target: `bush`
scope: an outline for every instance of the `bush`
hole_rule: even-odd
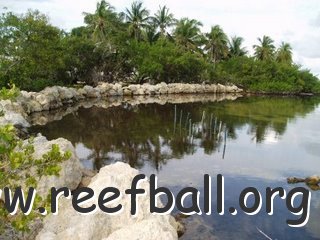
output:
[[[204,73],[207,66],[205,61],[201,55],[182,50],[180,47],[169,41],[164,39],[160,39],[155,43],[151,45],[149,43],[143,42],[131,41],[130,45],[128,48],[129,55],[134,69],[136,69],[137,79],[138,83],[142,79],[148,78],[157,83],[162,81],[167,83],[174,82],[198,82],[203,80]]]
[[[1,90],[0,91],[0,100],[5,100],[9,99],[10,100],[14,100],[19,96],[20,92],[19,88],[16,87],[15,84],[11,84],[9,89],[8,89],[4,87],[3,86]]]
[[[29,140],[27,144],[23,143],[17,136],[16,129],[10,125],[0,127],[0,189],[7,187],[13,189],[23,184],[22,188],[26,188],[32,187],[36,188],[37,184],[37,178],[49,175],[58,175],[60,170],[59,163],[70,158],[71,154],[70,152],[61,153],[58,145],[52,145],[52,150],[43,155],[41,159],[33,159],[34,148],[32,144],[32,139]],[[0,199],[0,231],[4,231],[12,226],[16,229],[25,231],[28,230],[28,224],[33,218],[42,216],[33,210],[29,216],[19,214],[12,216],[8,214],[3,205],[3,203]],[[40,206],[46,206],[47,199],[42,199],[38,195],[32,208],[36,209]],[[36,175],[31,175],[30,170],[31,168],[35,169]]]
[[[313,92],[319,92],[319,87],[320,83],[318,79],[307,70],[301,70],[298,66],[289,64],[280,63],[273,61],[259,61],[249,57],[234,57],[230,59],[219,63],[216,68],[211,74],[212,82],[221,79],[225,82],[229,82],[240,86],[250,91],[274,93],[290,93]]]
[[[0,17],[0,45],[5,47],[0,47],[0,79],[2,79],[1,85],[5,86],[11,81],[22,89],[31,90],[39,90],[47,86],[52,85],[63,84],[63,80],[58,77],[58,69],[63,69],[64,65],[62,58],[64,51],[61,45],[61,40],[63,36],[63,32],[59,29],[49,24],[48,18],[37,11],[30,11],[23,15],[16,15],[10,12],[4,13]]]

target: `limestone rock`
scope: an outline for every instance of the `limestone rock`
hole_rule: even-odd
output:
[[[59,87],[59,92],[60,98],[62,101],[67,100],[69,100],[73,98],[73,94],[71,90],[70,89],[70,88],[63,87]]]
[[[4,116],[0,117],[0,126],[7,125],[7,124],[11,124],[16,126],[29,127],[30,125],[26,120],[20,113],[16,113],[11,111],[5,111]]]
[[[90,98],[99,98],[100,96],[100,92],[96,89],[91,86],[84,86],[83,90],[85,90],[86,94],[87,97]]]
[[[33,155],[35,159],[41,158],[43,154],[48,153],[51,149],[53,144],[57,144],[59,147],[61,152],[71,151],[72,155],[70,159],[61,163],[60,162],[61,169],[58,176],[44,176],[39,180],[37,188],[37,193],[42,196],[46,196],[50,188],[53,187],[59,188],[63,187],[67,187],[72,190],[76,189],[80,182],[82,177],[82,173],[81,164],[75,153],[74,147],[72,145],[68,140],[61,138],[56,139],[49,142],[45,137],[40,135],[40,136],[35,137],[33,143],[35,151]]]
[[[126,96],[131,96],[132,94],[132,93],[131,89],[130,89],[126,87],[124,88],[123,89],[123,95]]]
[[[48,240],[61,239],[98,239],[138,239],[142,240],[157,239],[177,239],[176,224],[175,220],[169,215],[154,215],[149,212],[149,193],[145,196],[140,196],[138,202],[138,214],[134,217],[130,215],[130,198],[124,194],[124,191],[131,186],[132,179],[138,174],[138,171],[132,168],[127,164],[119,162],[102,168],[98,174],[94,177],[88,187],[94,190],[95,194],[93,200],[82,205],[82,207],[87,207],[97,203],[98,199],[98,195],[105,187],[115,187],[119,189],[122,194],[122,198],[113,203],[109,203],[108,206],[113,207],[121,203],[124,209],[120,214],[114,215],[109,215],[103,212],[99,208],[94,214],[86,215],[81,215],[74,210],[71,205],[71,201],[63,198],[60,200],[59,215],[57,216],[49,215],[44,222],[44,227],[38,235],[36,239],[40,240],[44,239]],[[147,181],[139,182],[139,188],[149,189],[149,184]]]

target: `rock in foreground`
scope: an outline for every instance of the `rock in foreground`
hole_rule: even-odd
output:
[[[61,152],[63,153],[67,151],[71,151],[71,158],[58,164],[61,169],[58,176],[42,176],[38,181],[37,192],[40,196],[45,197],[49,192],[51,187],[61,188],[62,187],[68,187],[71,191],[77,188],[81,180],[82,176],[82,166],[78,158],[75,153],[75,150],[71,142],[65,139],[61,138],[49,141],[43,136],[40,135],[34,138],[33,143],[35,151],[33,155],[34,159],[40,159],[43,155],[47,153],[52,149],[52,145],[54,144],[58,145]],[[31,169],[28,171],[33,172],[33,170]],[[24,141],[27,142],[28,140]]]
[[[132,180],[138,173],[138,171],[123,163],[117,163],[104,167],[100,171],[92,180],[88,187],[94,190],[95,196],[92,201],[82,205],[82,207],[90,207],[93,203],[97,205],[98,195],[105,187],[115,187],[119,189],[122,194],[121,199],[107,206],[113,207],[121,203],[123,207],[123,211],[119,214],[115,215],[109,215],[103,212],[99,208],[94,214],[86,215],[81,215],[74,210],[71,205],[71,200],[63,199],[60,200],[59,214],[56,216],[51,215],[46,218],[44,223],[44,227],[38,235],[36,239],[40,240],[45,239],[123,239],[129,239],[131,240],[138,239],[142,240],[163,239],[169,240],[178,238],[176,230],[176,223],[173,217],[169,215],[154,215],[149,212],[149,183],[146,181],[141,181],[138,186],[146,190],[147,195],[138,197],[138,205],[137,203],[138,212],[135,217],[131,216],[130,211],[130,197],[124,194],[125,189],[130,188]]]

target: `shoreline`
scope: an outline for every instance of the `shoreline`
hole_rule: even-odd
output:
[[[125,86],[120,83],[111,84],[107,83],[100,83],[95,87],[89,86],[85,86],[79,89],[56,86],[52,87],[48,87],[39,92],[31,92],[21,91],[19,95],[14,101],[8,100],[0,100],[0,110],[3,114],[0,118],[0,125],[12,124],[13,125],[19,125],[23,127],[29,127],[30,125],[26,119],[32,113],[48,111],[58,109],[64,106],[90,100],[103,100],[110,99],[114,97],[127,97],[144,96],[148,97],[169,96],[174,96],[178,94],[183,94],[187,95],[196,94],[204,94],[231,93],[238,94],[244,91],[234,85],[226,86],[219,84],[184,84],[176,83],[168,84],[162,83],[154,85],[146,84],[136,84]]]
[[[255,92],[245,91],[241,93],[246,96],[286,96],[291,97],[289,96],[303,97],[307,97],[320,96],[320,94],[312,93],[293,93],[295,92],[289,93],[290,92],[286,93],[287,92],[281,93],[263,92]]]
[[[174,84],[161,90],[153,85],[137,85],[125,86],[114,84],[103,84],[99,85],[95,88],[88,86],[79,89],[62,87],[55,87],[47,88],[40,92],[28,92],[22,91],[16,102],[5,100],[0,101],[0,106],[4,112],[4,116],[0,117],[0,124],[3,124],[1,118],[6,118],[7,113],[7,119],[26,124],[16,124],[21,126],[26,127],[36,124],[44,125],[51,121],[54,121],[76,110],[80,107],[89,108],[94,106],[99,107],[106,108],[119,106],[123,104],[137,105],[142,104],[177,104],[185,102],[202,102],[213,101],[217,102],[227,100],[231,101],[243,96],[280,96],[289,97],[293,95],[257,94],[244,92],[240,89],[231,86],[198,84],[194,85],[184,84]],[[67,183],[73,187],[70,188],[76,189],[82,184],[86,186],[91,183],[92,179],[97,179],[97,176],[87,176],[77,157],[74,152],[74,146],[68,141],[61,138],[49,141],[40,135],[35,138],[36,155],[42,153],[51,143],[56,142],[62,149],[71,150],[73,153],[73,160],[63,163],[65,166],[61,169],[64,173],[62,178],[49,177],[45,180],[40,182],[44,193],[49,181],[52,185],[56,185],[63,186]],[[49,217],[42,222],[43,228],[36,229],[36,234],[39,240],[48,234],[51,236],[56,236],[60,235],[49,227],[53,224],[58,224],[60,220],[55,220]],[[158,224],[170,228],[169,235],[172,239],[176,239],[177,236],[175,232],[179,230],[179,224],[169,216],[166,219],[160,218],[156,220]],[[81,219],[78,226],[69,226],[64,230],[67,232],[71,229],[79,229],[79,226],[87,219]],[[120,232],[114,231],[110,234],[122,234],[122,231],[127,231],[126,226]],[[152,218],[143,219],[148,224],[155,220]],[[157,230],[162,234],[168,234],[161,227]],[[68,208],[64,205],[64,211],[69,212]],[[124,93],[125,88],[131,91]],[[75,214],[70,212],[70,216],[76,216]],[[108,170],[109,175],[114,171]],[[99,232],[102,229],[95,229]],[[132,227],[127,227],[131,231]],[[231,94],[226,93],[230,90]],[[112,163],[111,168],[115,167]]]

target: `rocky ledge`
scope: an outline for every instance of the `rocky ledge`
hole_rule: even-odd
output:
[[[27,128],[30,124],[24,119],[32,113],[57,109],[65,105],[78,103],[83,100],[87,101],[89,100],[110,99],[111,97],[120,96],[128,97],[133,96],[168,96],[174,94],[190,94],[235,93],[240,93],[243,91],[234,85],[230,86],[226,86],[219,84],[186,84],[174,83],[170,84],[162,83],[154,85],[146,84],[141,85],[139,84],[126,86],[119,83],[114,84],[104,83],[100,83],[97,87],[85,86],[79,89],[56,86],[52,87],[48,87],[39,92],[31,92],[21,91],[21,94],[17,98],[15,103],[8,100],[4,100],[0,101],[0,125],[9,124],[20,125]]]
[[[226,86],[218,84],[180,84],[176,83],[170,84],[162,83],[155,85],[146,84],[140,85],[132,85],[124,86],[120,83],[113,84],[105,83],[100,83],[97,87],[87,86],[77,89],[57,86],[53,87],[48,87],[39,92],[28,92],[22,91],[17,101],[22,107],[27,114],[49,110],[58,108],[66,104],[75,103],[85,99],[104,99],[116,96],[137,96],[146,95],[150,96],[159,95],[180,94],[211,93],[240,93],[242,90],[235,86]]]
[[[79,108],[90,108],[95,107],[107,109],[108,108],[122,106],[120,105],[134,106],[142,104],[158,104],[156,105],[174,104],[189,103],[200,102],[204,103],[226,101],[224,100],[233,101],[243,96],[237,93],[238,94],[199,94],[177,95],[140,96],[135,96],[131,97],[127,96],[118,97],[114,97],[107,100],[91,99],[92,100],[87,99],[74,104],[61,107],[61,108],[49,111],[36,112],[28,115],[26,119],[30,125],[45,125],[50,122],[60,120],[65,116],[69,114],[77,112]]]

